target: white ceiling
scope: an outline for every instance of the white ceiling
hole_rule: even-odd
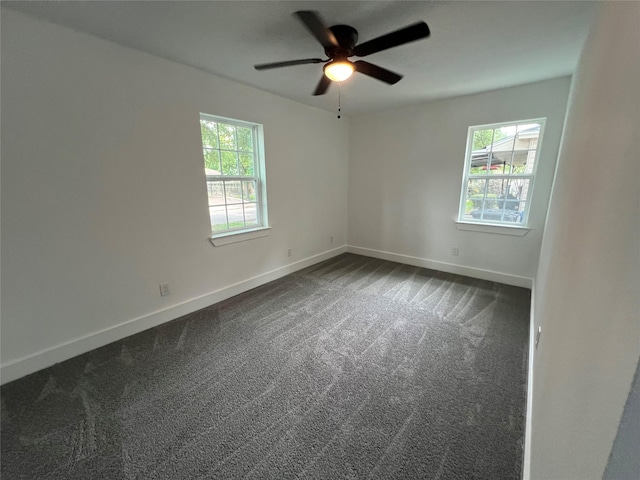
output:
[[[366,60],[405,75],[398,84],[391,86],[357,73],[340,87],[343,114],[350,115],[526,83],[572,74],[598,2],[587,1],[202,1],[146,1],[31,1],[1,2],[5,6],[121,44],[253,86],[302,103],[333,111],[337,108],[338,85],[333,84],[326,95],[317,97],[311,95],[322,73],[322,64],[303,65],[265,71],[255,71],[254,64],[323,56],[323,49],[292,13],[297,10],[316,10],[328,25],[349,24],[359,31],[360,43],[421,20],[426,21],[432,31],[430,38],[367,56]]]

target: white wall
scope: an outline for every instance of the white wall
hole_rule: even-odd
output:
[[[587,41],[574,80],[563,141],[535,285],[535,323],[543,328],[540,343],[534,355],[534,370],[531,443],[531,479],[589,480],[602,478],[640,354],[640,93],[640,2],[606,2]],[[635,433],[635,449],[637,453],[639,432]]]
[[[529,287],[537,266],[544,222],[560,140],[570,82],[568,77],[533,84],[433,102],[407,108],[359,116],[351,118],[348,236],[349,247],[362,247],[362,252],[395,258],[440,269]],[[458,213],[468,126],[526,119],[547,117],[530,217],[531,231],[524,237],[458,230],[454,222]],[[450,256],[452,245],[459,246],[459,256]]]
[[[328,112],[308,107],[192,69],[16,13],[2,6],[2,350],[3,382],[217,300],[224,294],[210,296],[213,291],[230,294],[301,267],[287,265],[322,254],[346,243],[348,123]],[[220,247],[211,246],[198,115],[200,111],[264,124],[271,233],[268,237]],[[160,298],[158,283],[170,282],[172,295]],[[287,258],[287,248],[293,248],[293,257]],[[132,325],[117,326],[138,318]],[[188,302],[204,295],[200,302]]]

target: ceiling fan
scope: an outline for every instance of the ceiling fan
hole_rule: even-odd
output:
[[[403,76],[363,60],[349,61],[350,56],[362,57],[427,37],[431,34],[428,25],[422,21],[357,45],[358,33],[356,29],[347,25],[335,25],[327,28],[317,12],[311,11],[298,11],[293,14],[297,16],[324,48],[327,59],[312,58],[254,65],[255,70],[263,70],[298,65],[317,63],[325,63],[323,70],[324,74],[312,95],[320,95],[325,94],[332,81],[343,81],[350,77],[354,71],[364,74],[391,85],[397,83]]]

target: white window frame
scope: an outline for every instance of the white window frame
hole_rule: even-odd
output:
[[[255,225],[251,225],[214,231],[211,219],[211,209],[214,205],[208,204],[208,214],[211,232],[210,240],[215,246],[219,246],[260,237],[268,235],[269,226],[268,221],[265,159],[264,150],[264,132],[263,125],[259,124],[200,112],[199,117],[199,127],[202,120],[251,129],[252,132],[254,175],[225,175],[221,172],[217,175],[209,175],[205,172],[207,192],[208,199],[209,182],[220,181],[255,181],[255,198],[257,222]],[[201,135],[203,158],[203,167],[207,168],[204,156],[206,151],[213,148],[205,146]],[[214,150],[218,150],[220,159],[222,149],[220,144]],[[231,205],[224,203],[225,207]],[[229,211],[225,208],[227,215]]]
[[[466,149],[458,216],[456,223],[460,229],[518,235],[524,235],[529,229],[530,210],[535,189],[535,179],[540,157],[540,153],[543,140],[546,118],[531,119],[470,126],[468,130]],[[510,126],[518,126],[524,124],[540,124],[540,128],[535,153],[533,169],[530,173],[487,174],[470,174],[471,167],[474,132]],[[524,208],[520,222],[495,220],[471,219],[465,216],[469,180],[476,179],[507,180],[524,179],[529,180],[527,196]],[[521,150],[515,150],[515,145],[511,152],[512,156]],[[503,212],[506,211],[506,202],[503,202]]]

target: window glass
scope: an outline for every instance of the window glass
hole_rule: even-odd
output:
[[[239,233],[267,225],[266,220],[266,202],[264,168],[264,160],[260,146],[262,142],[262,126],[237,120],[227,119],[200,113],[200,122],[205,173],[206,177],[210,220],[212,235]]]
[[[526,226],[529,210],[531,193],[539,149],[544,126],[544,119],[471,127],[469,131],[460,206],[458,220],[474,223],[486,223]]]

